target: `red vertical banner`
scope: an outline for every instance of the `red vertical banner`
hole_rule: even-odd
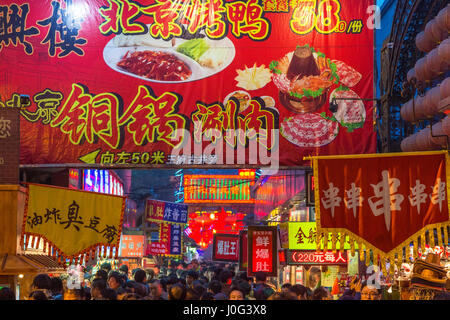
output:
[[[165,202],[153,200],[147,200],[146,207],[147,215],[146,213],[146,218],[148,221],[157,222],[162,222],[164,217],[165,203]]]
[[[241,230],[239,236],[239,270],[242,271],[247,271],[248,265],[248,234],[247,230]]]
[[[238,262],[239,258],[239,235],[223,234],[215,234],[213,241],[213,252],[212,261],[221,261]]]
[[[248,257],[249,259],[247,272],[249,276],[253,276],[258,272],[264,272],[269,276],[277,276],[277,227],[261,226],[248,226]]]

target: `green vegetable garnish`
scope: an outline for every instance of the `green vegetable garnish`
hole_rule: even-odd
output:
[[[185,42],[178,46],[177,51],[197,61],[210,47],[204,38],[199,38],[199,39],[195,39],[189,40]]]

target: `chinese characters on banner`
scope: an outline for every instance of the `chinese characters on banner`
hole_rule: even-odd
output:
[[[147,212],[147,220],[153,222],[163,222],[178,224],[186,224],[188,215],[188,207],[186,204],[176,203],[154,200],[147,200],[146,208]]]
[[[347,251],[338,251],[334,253],[331,251],[326,252],[311,250],[287,250],[287,261],[289,265],[347,265]]]
[[[248,229],[248,270],[247,272],[249,276],[253,276],[258,272],[264,272],[269,276],[277,276],[277,227],[271,227],[249,226]]]
[[[214,234],[213,245],[213,252],[212,261],[221,261],[238,262],[239,258],[239,235],[221,234]]]
[[[20,131],[19,125],[20,123],[18,110],[2,108],[0,104],[0,184],[18,184],[19,182],[20,139]]]
[[[315,199],[318,231],[335,235],[339,232],[346,233],[373,252],[376,257],[393,261],[396,253],[401,259],[403,247],[408,247],[412,241],[416,251],[419,246],[424,250],[425,242],[435,240],[440,244],[448,242],[447,228],[450,224],[449,214],[447,177],[449,156],[446,151],[417,153],[401,153],[385,155],[380,154],[367,156],[313,157],[314,174],[317,179]],[[436,229],[437,239],[432,235]]]
[[[373,0],[256,1],[220,0],[209,1],[113,0],[86,1],[58,0],[18,0],[0,3],[0,84],[0,108],[19,109],[21,120],[21,164],[51,164],[80,163],[114,165],[224,165],[233,157],[233,163],[292,166],[305,164],[303,157],[317,152],[321,155],[370,153],[376,151],[376,133],[373,129],[373,103],[356,99],[372,99],[373,61]],[[302,70],[292,53],[300,47],[308,50],[309,64]],[[333,113],[329,110],[329,100],[334,97],[349,97],[357,100],[338,100],[339,112]],[[22,92],[30,95],[30,103],[17,107]],[[318,81],[303,81],[296,77],[304,74]],[[296,69],[296,75],[286,72]]]
[[[26,238],[28,245],[32,240],[35,245],[39,244],[39,239],[44,239],[44,249],[54,256],[58,255],[59,258],[78,259],[79,256],[86,258],[94,255],[96,248],[105,247],[104,253],[109,252],[111,256],[114,248],[117,255],[118,253],[126,197],[101,194],[51,186],[28,184],[28,192],[22,231],[22,244]]]

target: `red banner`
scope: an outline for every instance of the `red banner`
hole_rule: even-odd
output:
[[[366,156],[314,157],[313,162],[315,181],[316,216],[318,232],[332,232],[334,237],[338,232],[349,234],[351,238],[365,245],[367,249],[373,250],[376,256],[393,258],[394,253],[400,254],[403,247],[413,242],[417,249],[417,236],[425,245],[425,239],[430,242],[448,243],[447,225],[450,225],[447,178],[448,172],[448,155],[446,151],[437,152],[384,154]],[[437,238],[434,237],[433,229],[437,230]],[[430,231],[428,237],[425,231]]]
[[[373,101],[364,99],[373,99],[373,0],[344,1],[340,0],[251,0],[246,2],[221,0],[198,2],[193,0],[143,1],[19,0],[0,5],[0,11],[6,27],[0,29],[0,81],[6,85],[0,87],[0,108],[20,108],[21,122],[21,164],[51,164],[80,163],[113,165],[160,164],[174,165],[209,164],[300,165],[306,155],[349,154],[371,153],[376,151],[376,135],[373,124]],[[20,94],[30,95],[29,103],[21,103]],[[330,101],[335,98],[336,108],[330,109]]]
[[[238,262],[239,258],[239,235],[221,234],[214,234],[213,245],[213,250],[212,261],[221,261]]]
[[[249,256],[247,275],[252,276],[259,272],[264,272],[269,276],[277,276],[277,228],[275,227],[248,226],[248,250]]]
[[[160,237],[159,241],[153,241],[148,244],[146,251],[146,255],[160,255],[174,257],[179,257],[182,255],[183,241],[183,228],[178,224],[160,223]]]

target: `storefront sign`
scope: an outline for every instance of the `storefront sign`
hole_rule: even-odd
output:
[[[363,243],[366,247],[374,252],[374,257],[388,258],[393,259],[394,254],[402,255],[403,248],[414,242],[414,248],[418,249],[420,241],[424,247],[426,238],[430,238],[434,246],[434,237],[426,237],[426,230],[431,234],[437,231],[437,244],[448,243],[447,229],[450,225],[448,189],[447,180],[449,157],[446,150],[433,152],[362,155],[335,157],[313,157],[314,174],[316,178],[316,210],[318,231],[330,233],[347,232],[351,238]]]
[[[121,244],[119,252],[119,256],[122,257],[143,257],[144,253],[144,245],[145,237],[142,235],[122,235],[121,240]]]
[[[186,224],[188,216],[188,206],[184,204],[168,202],[156,200],[147,200],[146,205],[146,217],[147,221],[156,222],[163,222],[177,224]]]
[[[289,233],[289,249],[294,250],[313,250],[317,249],[316,239],[317,235],[317,226],[316,222],[287,222]],[[341,234],[338,234],[336,246],[336,249],[340,249],[340,240]],[[332,250],[331,236],[332,235],[328,235],[329,239],[327,247]],[[350,249],[349,241],[345,241],[344,244],[344,249]]]
[[[104,246],[111,254],[114,248],[117,254],[122,227],[125,202],[125,197],[102,194],[57,187],[32,184],[28,184],[28,192],[22,231],[22,242],[27,236],[27,242],[32,240],[35,245],[39,244],[39,239],[44,239],[44,247],[49,252],[68,259],[72,259],[84,254],[94,255],[96,248]]]
[[[84,176],[83,181],[83,190],[111,194],[119,195],[123,195],[123,186],[122,182],[118,179],[113,171],[107,170],[87,169],[82,171]]]
[[[239,270],[242,271],[247,271],[248,265],[248,231],[246,230],[241,230],[239,234]]]
[[[221,261],[238,262],[239,258],[239,235],[221,234],[215,234],[213,241],[213,250],[212,261]]]
[[[277,227],[248,226],[248,269],[247,273],[249,276],[253,276],[258,272],[265,272],[269,276],[277,276]]]
[[[347,252],[336,251],[336,254],[331,251],[323,252],[324,251],[317,252],[314,250],[287,250],[287,263],[290,265],[347,265]]]
[[[5,27],[0,30],[0,83],[0,108],[14,108],[20,93],[30,94],[31,103],[20,110],[21,120],[21,164],[51,164],[78,163],[116,165],[231,165],[242,164],[295,166],[305,164],[303,157],[312,154],[355,154],[376,152],[376,133],[373,129],[373,103],[357,99],[371,99],[373,95],[373,0],[346,1],[342,0],[286,1],[253,0],[181,1],[108,0],[88,1],[64,0],[18,0],[0,5]],[[334,113],[329,110],[330,99],[347,97],[357,100],[337,100],[338,108]]]
[[[181,225],[177,224],[164,223],[159,223],[160,227],[160,237],[159,241],[152,241],[147,245],[146,255],[160,255],[170,257],[180,257],[182,253],[183,245],[183,241]]]

